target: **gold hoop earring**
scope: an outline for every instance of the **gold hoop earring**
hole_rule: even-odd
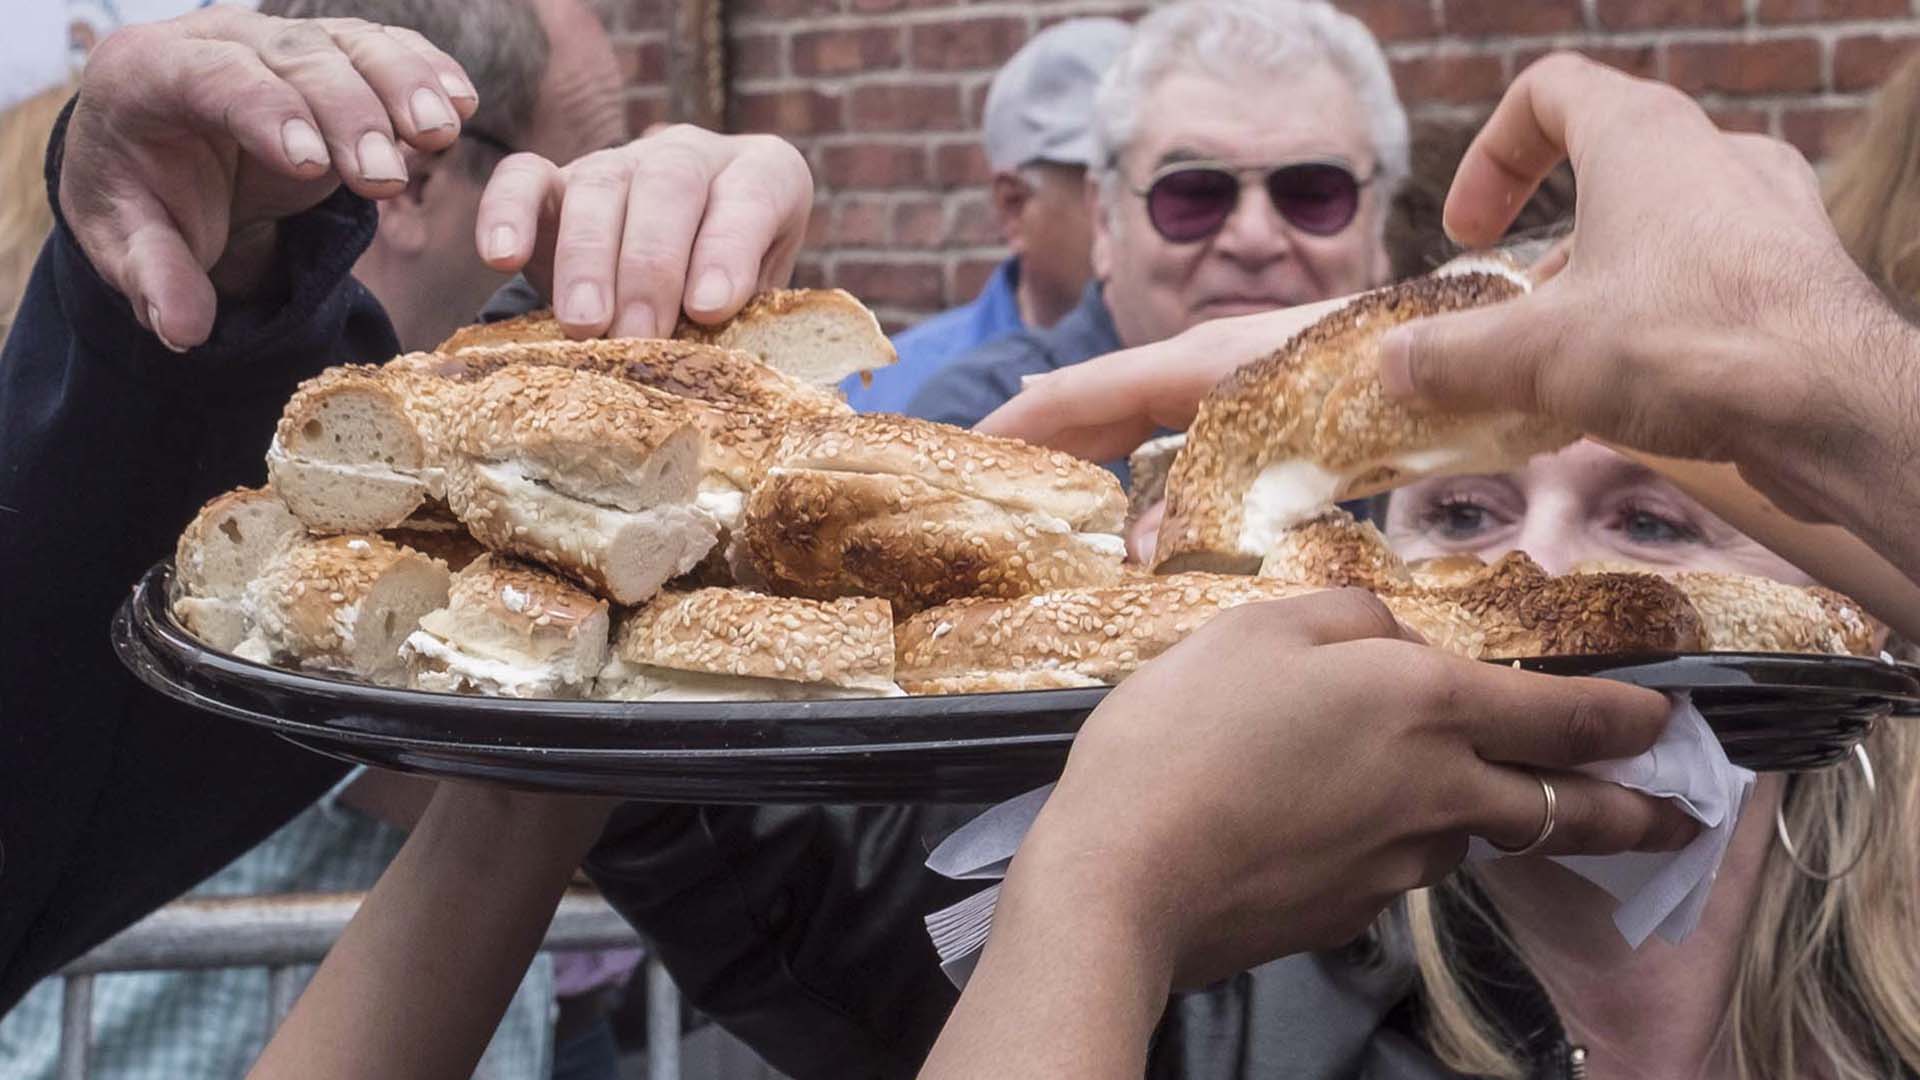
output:
[[[1824,883],[1830,883],[1841,879],[1853,871],[1863,858],[1871,841],[1872,829],[1863,830],[1862,838],[1850,856],[1839,868],[1821,872],[1816,871],[1803,862],[1789,833],[1784,816],[1784,798],[1775,810],[1776,836],[1783,850],[1796,870],[1809,879]],[[1854,744],[1853,755],[1858,765],[1870,800],[1877,798],[1877,786],[1871,761],[1863,744]]]

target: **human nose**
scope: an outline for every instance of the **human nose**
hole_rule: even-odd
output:
[[[1605,560],[1610,553],[1595,544],[1577,524],[1559,515],[1530,513],[1515,540],[1514,546],[1528,555],[1550,575],[1562,575],[1581,563]]]
[[[1214,251],[1239,262],[1261,264],[1292,256],[1296,239],[1291,228],[1259,185],[1243,183],[1235,206],[1214,242]]]

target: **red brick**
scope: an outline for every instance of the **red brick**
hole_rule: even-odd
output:
[[[1435,37],[1439,31],[1432,4],[1427,0],[1344,0],[1339,6],[1365,23],[1378,39],[1386,41]]]
[[[1781,121],[1781,135],[1813,160],[1818,161],[1842,145],[1861,113],[1857,108],[1811,108],[1789,108],[1783,111]]]
[[[785,73],[784,57],[787,43],[781,36],[773,34],[747,34],[734,37],[729,44],[729,76],[736,79],[776,78]]]
[[[1408,58],[1392,62],[1394,81],[1402,100],[1421,103],[1474,103],[1496,100],[1506,85],[1499,56],[1455,54]]]
[[[803,250],[816,250],[826,245],[833,221],[834,209],[831,203],[817,199],[812,206],[804,236]]]
[[[973,128],[981,128],[984,123],[984,109],[985,101],[991,87],[991,79],[980,82],[967,93],[967,124]]]
[[[833,188],[885,189],[921,186],[926,180],[926,154],[921,147],[877,144],[855,144],[825,147],[818,176]]]
[[[799,288],[822,288],[829,287],[830,283],[823,260],[816,256],[801,256],[797,261],[790,285]]]
[[[1571,51],[1603,64],[1643,78],[1657,78],[1659,74],[1659,51],[1656,45],[1634,46],[1587,46],[1566,50],[1552,50],[1541,48],[1521,49],[1514,54],[1514,71],[1516,75],[1541,58],[1554,51]]]
[[[1468,36],[1496,36],[1555,33],[1581,29],[1583,20],[1579,0],[1444,0],[1444,20],[1446,33]]]
[[[870,199],[850,199],[838,203],[834,210],[832,227],[828,233],[828,243],[835,247],[885,247],[889,241],[889,211],[886,202]]]
[[[897,28],[871,27],[852,30],[833,30],[799,33],[794,36],[790,56],[790,63],[795,74],[802,76],[838,75],[897,68],[902,60],[901,34]]]
[[[849,124],[852,130],[889,132],[902,131],[952,131],[968,128],[962,112],[958,88],[952,85],[923,84],[887,85],[869,85],[858,86],[849,97]]]
[[[833,277],[838,286],[851,292],[869,305],[896,305],[930,311],[943,303],[944,295],[941,269],[937,263],[844,258],[836,261]]]
[[[948,245],[965,248],[1001,245],[1005,241],[992,210],[991,201],[983,194],[960,198],[954,209],[946,239]]]
[[[667,0],[628,0],[616,14],[619,29],[660,31],[666,28]]]
[[[637,137],[644,134],[649,126],[668,121],[667,101],[663,97],[647,96],[630,98],[626,102],[627,128],[630,135]]]
[[[837,7],[835,0],[728,0],[727,14],[731,18],[743,18],[764,17],[780,19],[790,19],[813,15],[831,14]]]
[[[1821,21],[1827,22],[1851,19],[1888,18],[1907,15],[1910,11],[1907,0],[1759,0],[1756,15],[1761,22],[1776,23]]]
[[[736,95],[731,104],[733,130],[747,132],[769,132],[786,136],[808,135],[841,130],[841,104],[838,97],[811,90],[784,90]]]
[[[666,46],[663,40],[638,39],[622,41],[615,45],[615,53],[621,69],[623,81],[626,85],[641,84],[659,84],[664,80],[666,65]]]
[[[942,190],[957,187],[986,185],[992,178],[992,169],[979,142],[969,141],[962,143],[948,143],[935,147],[933,157],[934,164],[933,177],[936,186]]]
[[[1834,44],[1833,65],[1834,89],[1841,91],[1861,91],[1877,88],[1908,57],[1920,46],[1920,38],[1872,35],[1838,39]]]
[[[904,249],[937,250],[944,244],[947,230],[945,208],[939,199],[917,199],[900,203],[895,206],[893,214],[893,246]]]
[[[1602,29],[1659,29],[1688,26],[1739,26],[1745,19],[1745,0],[1596,0],[1596,20]]]
[[[1771,134],[1771,118],[1769,110],[1757,107],[1739,106],[1712,107],[1707,110],[1710,118],[1722,129],[1728,131],[1767,134]]]
[[[984,18],[956,22],[922,24],[912,28],[909,54],[915,67],[924,70],[963,70],[993,68],[1004,62],[1024,41],[1026,34],[1026,20],[1014,18]]]
[[[979,295],[986,283],[1001,263],[1002,259],[969,259],[958,262],[953,269],[954,283],[952,293],[957,302],[965,302]]]
[[[1760,93],[1811,92],[1821,89],[1819,43],[1811,37],[1770,41],[1710,43],[1678,43],[1668,46],[1668,81],[1687,92]]]

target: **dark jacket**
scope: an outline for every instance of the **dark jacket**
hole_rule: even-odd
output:
[[[258,731],[181,706],[144,689],[117,662],[107,641],[110,615],[142,571],[172,552],[177,534],[205,500],[227,488],[264,482],[263,452],[280,411],[297,382],[336,362],[386,358],[396,350],[394,331],[372,298],[347,275],[375,228],[373,207],[344,192],[283,227],[283,263],[258,302],[223,305],[210,342],[182,356],[166,350],[132,318],[129,302],[94,273],[62,219],[42,251],[0,361],[0,1012],[10,1007],[35,981],[250,849],[329,787],[346,767]],[[57,190],[58,152],[48,155],[48,197]],[[51,144],[62,145],[64,117]]]

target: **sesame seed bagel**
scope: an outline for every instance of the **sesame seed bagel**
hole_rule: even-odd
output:
[[[1820,586],[1803,587],[1753,575],[1707,571],[1680,571],[1663,573],[1692,602],[1702,619],[1703,647],[1711,651],[1738,651],[1848,655],[1876,655],[1882,647],[1886,629],[1866,614],[1858,604],[1842,594]],[[1574,566],[1574,574],[1626,570],[1627,563],[1588,563]]]
[[[1026,597],[962,599],[918,613],[896,628],[900,685],[911,694],[962,693],[1115,684],[1223,611],[1242,604],[1307,594],[1318,589],[1247,576],[1180,574],[1160,577],[1143,577],[1103,587],[1058,590]]]
[[[893,680],[895,658],[892,614],[885,600],[853,597],[829,601],[776,597],[730,588],[708,588],[685,592],[667,592],[624,616],[617,632],[613,659],[601,675],[600,696],[627,700],[684,699],[709,693],[744,699],[899,695]]]
[[[1502,471],[1572,441],[1577,433],[1554,422],[1518,413],[1428,413],[1388,400],[1379,381],[1380,340],[1388,330],[1423,316],[1469,309],[1516,298],[1529,288],[1526,277],[1502,261],[1484,259],[1360,295],[1296,335],[1275,353],[1241,368],[1217,386],[1201,403],[1186,446],[1170,469],[1166,518],[1159,534],[1155,568],[1160,571],[1201,570],[1252,573],[1281,530],[1339,500],[1376,494],[1426,476]]]
[[[446,606],[426,614],[400,649],[408,669],[410,686],[426,690],[527,698],[572,698],[584,696],[607,656],[610,623],[607,603],[543,568],[504,556],[484,555],[453,576]]]
[[[844,596],[878,596],[890,602],[902,615],[964,596],[1015,597],[1056,588],[1108,584],[1121,578],[1124,550],[1116,537],[1077,532],[1063,521],[937,487],[916,476],[781,468],[772,469],[748,499],[740,537],[742,558],[753,573],[780,592],[823,599]]]
[[[664,582],[693,568],[714,547],[719,522],[697,504],[705,442],[690,402],[596,373],[520,364],[497,371],[473,387],[470,406],[457,423],[448,473],[448,504],[474,537],[489,548],[537,561],[620,603],[637,603],[651,597]]]
[[[237,652],[283,666],[344,674],[392,686],[405,680],[399,647],[425,614],[446,604],[450,577],[445,564],[372,535],[292,538],[282,546],[246,591],[244,606],[254,630]]]
[[[810,385],[831,389],[848,376],[894,364],[898,356],[872,313],[852,295],[840,289],[771,289],[755,294],[734,317],[711,327],[682,318],[673,337],[747,352]]]
[[[568,368],[608,375],[688,399],[755,410],[783,417],[848,413],[845,401],[767,365],[750,353],[689,341],[623,338],[615,339],[521,341],[478,344],[431,353],[408,353],[389,362],[385,368],[412,371],[460,382],[475,382],[505,367],[520,364]]]

